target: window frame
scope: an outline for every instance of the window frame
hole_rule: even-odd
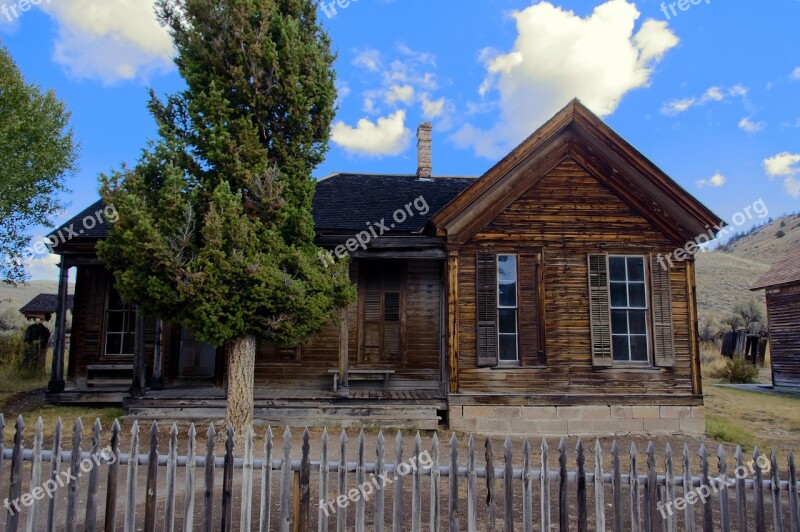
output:
[[[607,254],[606,259],[607,277],[609,296],[609,324],[611,335],[611,356],[612,366],[654,367],[654,350],[652,344],[654,340],[651,324],[652,305],[651,300],[651,273],[649,269],[649,261],[647,256],[642,254]],[[631,343],[632,336],[643,336],[638,334],[631,334],[630,329],[630,311],[644,311],[645,323],[645,344],[647,351],[646,360],[632,360]],[[629,294],[627,290],[631,283],[637,283],[641,281],[631,281],[628,277],[628,261],[632,258],[640,259],[643,267],[643,279],[640,283],[644,286],[645,307],[631,307]],[[614,307],[612,295],[612,284],[623,282],[612,280],[611,267],[611,258],[620,258],[625,259],[626,277],[625,281],[628,303],[627,307]],[[613,314],[614,310],[626,312],[628,331],[625,335],[628,341],[628,360],[618,360],[615,356],[614,337],[624,335],[613,333]]]
[[[519,267],[519,255],[515,253],[495,253],[495,260],[496,290],[496,323],[497,335],[497,367],[521,367],[520,344],[520,290]],[[501,305],[500,286],[501,286],[500,271],[500,261],[501,257],[514,257],[514,272],[515,302],[514,306]],[[513,334],[515,341],[515,352],[516,356],[514,360],[502,360],[501,352],[500,336],[510,336]],[[515,333],[501,333],[500,320],[500,310],[514,310],[515,316]]]
[[[138,310],[135,306],[130,305],[124,302],[119,294],[113,286],[109,286],[105,303],[102,357],[109,357],[114,359],[125,358],[129,358],[135,356],[136,342],[136,318]],[[112,314],[121,314],[123,322],[123,329],[119,331],[111,331],[110,328]],[[120,352],[108,353],[109,339],[109,335],[120,336]],[[133,336],[133,345],[130,353],[124,353],[125,337],[128,333]],[[111,309],[111,304],[117,298],[122,304],[122,309]],[[126,332],[125,328],[126,318],[129,320],[129,325],[131,332]]]

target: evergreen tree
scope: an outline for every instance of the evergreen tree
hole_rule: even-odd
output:
[[[346,306],[355,296],[344,261],[328,268],[317,259],[311,206],[315,182],[310,174],[326,154],[336,95],[329,38],[317,22],[314,0],[158,0],[156,9],[162,22],[170,29],[178,52],[175,62],[187,88],[162,100],[152,93],[149,108],[159,125],[159,138],[147,148],[138,165],[103,178],[102,193],[106,202],[114,205],[121,216],[99,251],[112,270],[118,290],[127,302],[138,305],[144,315],[162,317],[192,330],[198,339],[223,347],[227,361],[227,421],[240,434],[252,418],[254,365],[256,336],[286,347],[297,345],[329,321],[334,310]]]

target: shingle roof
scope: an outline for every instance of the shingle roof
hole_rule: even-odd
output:
[[[415,214],[393,229],[393,233],[414,233],[422,231],[431,217],[477,179],[466,177],[437,177],[427,180],[419,180],[416,175],[386,175],[338,173],[318,181],[313,202],[313,215],[318,233],[335,232],[362,231],[369,225],[384,219],[388,225],[395,211],[421,197],[425,200],[419,202],[421,206],[427,204],[429,211],[422,216],[419,209],[412,205],[410,209]],[[102,221],[90,228],[84,221],[92,217],[97,222],[96,212],[104,208],[104,200],[99,200],[72,218],[51,234],[56,235],[60,231],[64,239],[71,234],[65,228],[70,228],[76,235],[70,240],[101,239],[108,235],[109,228],[105,216],[100,216]]]
[[[54,314],[56,311],[58,298],[57,294],[49,294],[43,293],[38,295],[20,309],[20,312],[24,314],[31,313],[35,313]],[[73,295],[67,295],[67,306],[68,310],[72,310],[73,306]]]
[[[758,290],[775,286],[800,282],[800,248],[791,249],[787,255],[775,264],[754,285],[750,290]]]

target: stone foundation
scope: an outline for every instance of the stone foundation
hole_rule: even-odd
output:
[[[451,430],[470,433],[529,436],[609,436],[675,434],[700,435],[705,434],[705,410],[703,406],[612,405],[570,406],[520,406],[466,405],[449,407],[449,424]]]

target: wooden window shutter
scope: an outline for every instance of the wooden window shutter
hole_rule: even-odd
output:
[[[497,347],[497,292],[496,269],[496,255],[492,253],[478,253],[476,265],[477,279],[476,293],[477,297],[477,367],[484,367],[496,366],[498,362]]]
[[[675,363],[674,332],[672,314],[672,302],[669,270],[662,267],[655,257],[651,255],[650,260],[651,282],[651,298],[653,330],[654,364],[659,367],[673,367]]]
[[[518,276],[520,287],[519,316],[519,333],[520,361],[522,366],[536,366],[544,364],[544,351],[542,313],[541,270],[541,253],[536,254],[523,254],[519,255]]]
[[[597,367],[611,367],[613,363],[610,316],[610,301],[608,279],[607,255],[602,254],[590,254],[588,258],[590,307],[590,322],[593,365]]]

